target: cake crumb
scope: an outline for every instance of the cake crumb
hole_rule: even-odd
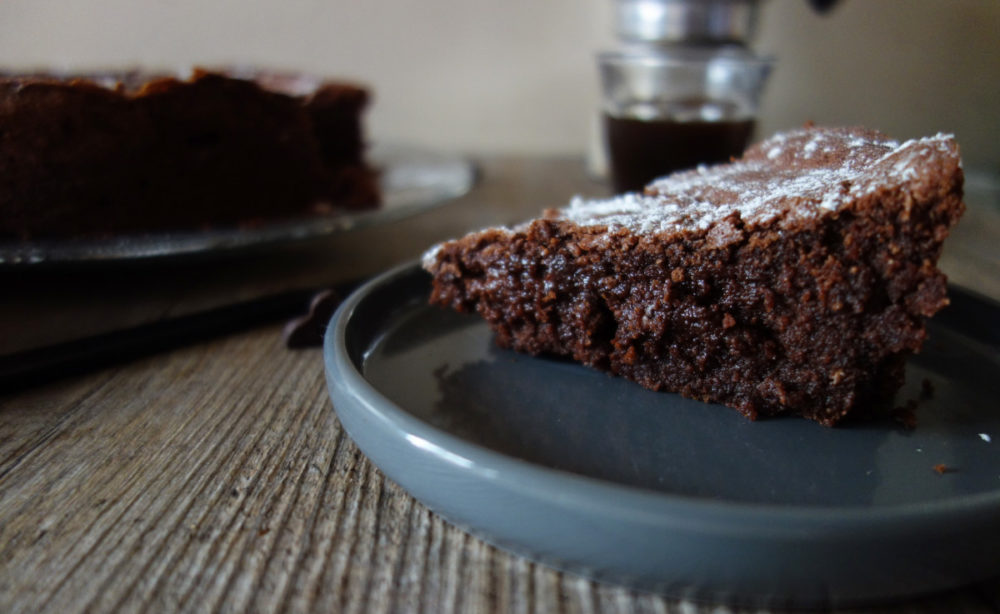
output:
[[[933,383],[927,378],[924,378],[921,385],[920,400],[928,400],[933,398],[935,392]]]
[[[308,312],[293,319],[286,323],[282,333],[283,341],[288,349],[297,349],[315,347],[321,347],[326,329],[336,309],[342,300],[340,295],[334,289],[326,289],[314,295],[310,303]]]
[[[916,400],[910,399],[905,405],[893,408],[890,412],[891,417],[905,428],[909,430],[915,429],[917,425],[916,411],[918,404]]]

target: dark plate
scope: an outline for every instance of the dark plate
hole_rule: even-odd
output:
[[[426,306],[428,276],[414,265],[387,273],[360,289],[342,305],[326,334],[325,356],[330,393],[341,421],[356,443],[387,475],[441,515],[492,542],[535,559],[594,578],[676,595],[756,604],[810,606],[868,602],[954,587],[1000,573],[1000,389],[1000,306],[955,287],[951,306],[932,321],[929,343],[908,365],[907,383],[897,396],[897,405],[916,400],[917,428],[908,430],[889,418],[830,429],[797,417],[749,421],[731,409],[646,390],[627,381],[571,363],[526,356],[495,348],[490,331],[480,319]]]
[[[104,239],[0,243],[0,266],[105,261],[128,261],[151,258],[194,255],[215,252],[263,247],[331,236],[397,220],[440,205],[469,191],[476,181],[476,171],[472,162],[459,157],[411,148],[388,147],[375,149],[371,155],[372,162],[380,171],[380,185],[383,201],[377,209],[353,212],[343,212],[291,221],[267,223],[250,228],[219,228],[201,231],[160,233],[131,236],[121,236]]]

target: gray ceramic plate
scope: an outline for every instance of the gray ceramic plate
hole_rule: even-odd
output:
[[[65,263],[107,261],[129,261],[139,259],[196,255],[213,252],[263,247],[330,236],[396,220],[437,206],[468,192],[476,181],[476,168],[470,161],[456,156],[397,146],[374,148],[370,157],[374,166],[380,169],[380,185],[383,201],[377,209],[349,212],[264,224],[250,228],[219,228],[202,231],[159,233],[144,235],[111,237],[107,239],[0,243],[0,265],[19,266],[46,263]]]
[[[742,603],[807,606],[868,602],[954,587],[1000,573],[1000,412],[997,406],[1000,378],[1000,307],[986,300],[954,288],[952,305],[935,319],[923,353],[911,360],[898,404],[916,400],[917,429],[907,430],[890,419],[829,429],[796,417],[750,422],[731,409],[646,390],[626,381],[570,363],[521,355],[494,347],[489,329],[477,318],[426,306],[430,278],[414,265],[389,272],[361,288],[341,306],[326,335],[325,354],[328,385],[339,419],[360,448],[393,480],[450,521],[498,545],[543,562],[594,578],[674,595]]]

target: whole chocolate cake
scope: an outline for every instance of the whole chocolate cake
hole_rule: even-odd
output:
[[[425,254],[423,266],[434,275],[430,301],[462,311],[477,311],[495,331],[498,344],[528,353],[560,355],[631,379],[646,387],[732,406],[748,417],[795,413],[831,426],[850,414],[865,414],[902,385],[905,358],[922,347],[927,319],[947,304],[945,276],[935,267],[944,239],[963,212],[961,163],[955,141],[945,134],[900,143],[872,130],[809,128],[777,135],[753,147],[735,162],[683,172],[654,181],[643,192],[600,201],[573,200],[567,208],[547,211],[543,217],[514,228],[491,228],[437,246]]]
[[[139,73],[64,76],[28,75],[0,77],[0,238],[29,239],[126,234],[252,224],[258,221],[291,218],[343,208],[370,207],[378,203],[377,178],[363,159],[364,147],[360,115],[368,100],[367,90],[351,84],[323,82],[300,75],[272,73],[224,73],[196,70],[186,78]]]

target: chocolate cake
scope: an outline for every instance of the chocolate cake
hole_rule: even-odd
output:
[[[0,239],[35,239],[126,234],[234,226],[375,205],[378,200],[376,174],[364,163],[361,113],[369,98],[366,90],[353,84],[323,82],[300,75],[273,73],[225,73],[196,70],[188,78],[132,73],[75,76],[29,75],[0,77]]]
[[[753,147],[735,162],[677,173],[650,183],[644,191],[597,201],[573,200],[568,207],[513,228],[491,228],[436,246],[424,255],[423,266],[434,275],[430,301],[465,312],[476,311],[490,324],[500,345],[528,353],[564,356],[636,381],[643,386],[734,407],[749,418],[794,413],[830,426],[848,416],[868,414],[902,385],[905,358],[922,347],[927,319],[947,304],[945,276],[935,267],[943,241],[963,211],[961,162],[955,141],[944,135],[899,143],[875,131],[810,127],[775,136]]]

